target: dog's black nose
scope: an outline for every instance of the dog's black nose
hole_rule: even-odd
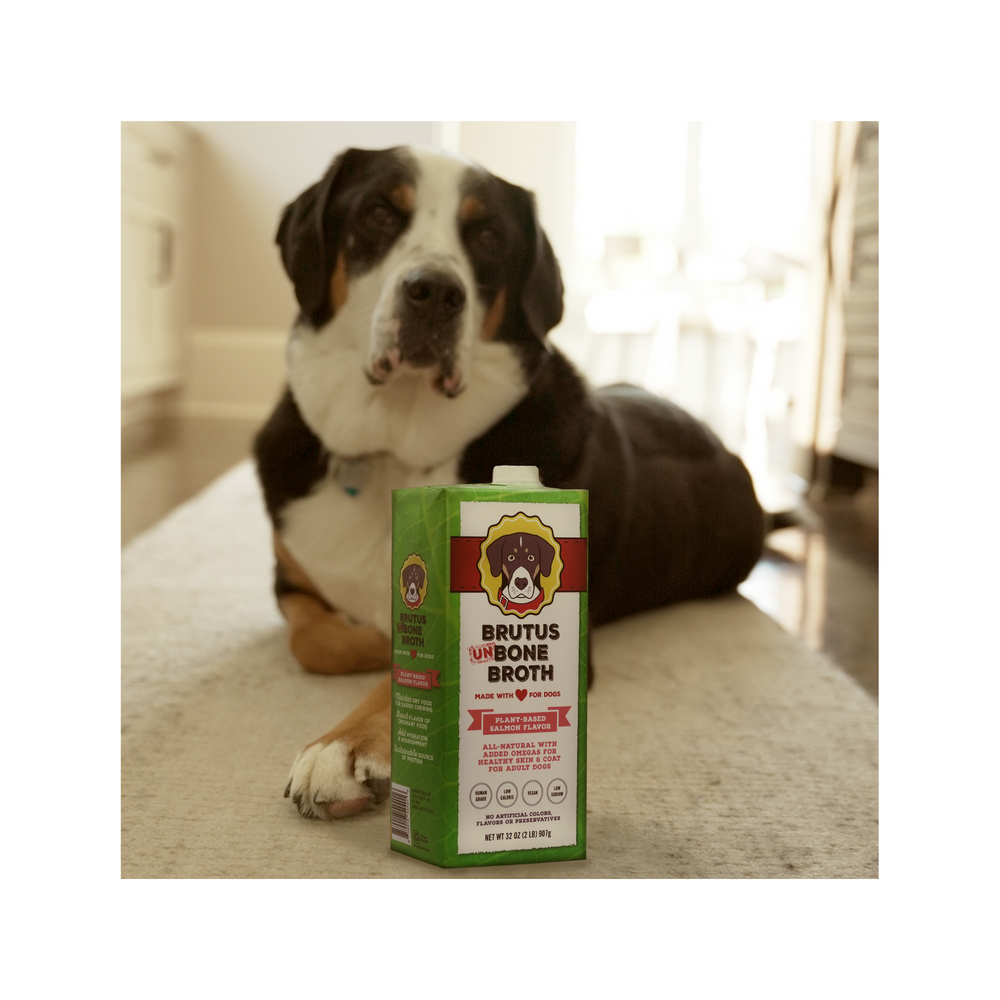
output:
[[[515,579],[515,584],[517,588],[522,590],[526,588],[528,584],[528,579],[523,577],[519,577]]]
[[[451,374],[458,333],[459,318],[466,300],[465,288],[454,274],[429,267],[420,267],[411,272],[402,282],[399,291],[399,327],[398,342],[401,359],[416,367],[443,365],[445,375]]]
[[[465,304],[466,296],[464,289],[455,277],[445,272],[420,267],[403,280],[403,295],[408,306],[421,317],[430,320],[436,319],[444,321],[451,319],[459,313]]]

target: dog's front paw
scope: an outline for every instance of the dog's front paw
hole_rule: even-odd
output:
[[[325,819],[346,817],[359,812],[370,805],[377,805],[388,797],[390,785],[390,763],[379,754],[356,752],[344,738],[328,741],[320,740],[305,747],[295,759],[284,795],[291,798],[303,816]]]

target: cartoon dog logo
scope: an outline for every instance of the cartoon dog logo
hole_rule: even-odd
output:
[[[543,539],[535,535],[519,532],[500,536],[487,547],[487,557],[494,576],[502,575],[505,582],[497,597],[505,611],[511,603],[517,604],[520,611],[538,610],[544,597],[540,576],[550,574],[555,548]]]
[[[406,606],[411,609],[418,608],[423,602],[426,596],[427,586],[427,568],[421,557],[416,554],[411,554],[405,561],[401,570],[399,584],[400,593]]]
[[[559,552],[559,543],[551,529],[536,517],[519,513],[514,516],[507,516],[491,528],[482,546],[482,556],[479,563],[482,585],[492,602],[505,613],[520,617],[537,612],[550,603],[558,587],[563,566]]]

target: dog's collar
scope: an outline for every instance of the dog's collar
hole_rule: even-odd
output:
[[[350,457],[329,453],[329,475],[345,493],[352,497],[358,496],[367,486],[373,465],[377,460],[391,456],[390,452],[380,451]],[[425,474],[430,474],[432,466],[422,470]]]
[[[367,482],[370,469],[371,460],[375,458],[375,454],[350,457],[332,456],[332,477],[342,490],[350,496],[357,496],[364,488]]]
[[[530,602],[520,603],[513,601],[501,591],[498,597],[499,603],[501,608],[506,611],[508,608],[516,612],[522,613],[539,609],[544,598],[544,594],[542,588],[538,586],[538,593]]]

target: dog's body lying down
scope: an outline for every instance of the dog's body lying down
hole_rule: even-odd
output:
[[[258,471],[275,531],[276,595],[289,625],[291,651],[307,670],[332,674],[390,666],[390,490],[408,486],[491,481],[493,465],[536,465],[546,486],[590,490],[589,603],[593,626],[664,604],[729,591],[745,578],[761,553],[764,525],[749,474],[708,429],[671,403],[629,386],[593,391],[545,337],[562,316],[562,286],[557,263],[537,219],[532,195],[462,160],[423,149],[348,151],[283,214],[277,239],[302,310],[288,346],[289,388],[254,445]],[[390,765],[389,678],[346,719],[298,755],[286,790],[304,816],[346,816],[386,797]]]

